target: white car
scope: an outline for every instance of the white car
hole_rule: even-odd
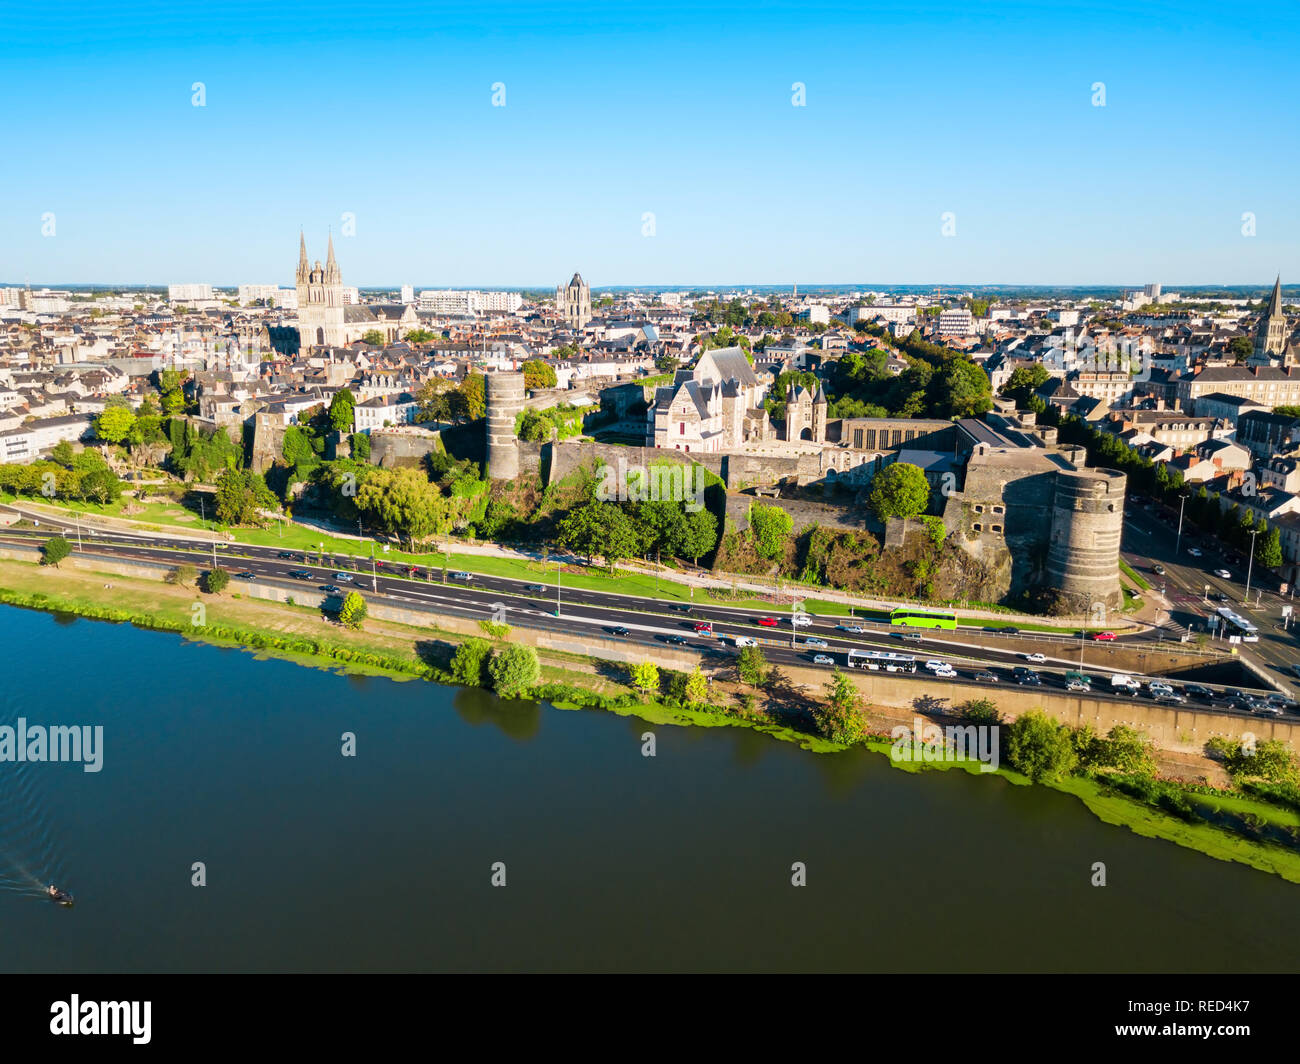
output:
[[[1202,551],[1198,548],[1190,547],[1187,552],[1191,557],[1196,557],[1198,558],[1202,556]]]
[[[815,664],[824,665],[834,665],[834,660],[831,656],[823,654],[817,654],[813,660]]]
[[[806,614],[793,614],[791,618],[792,625],[796,627],[801,627],[810,626],[814,623],[812,617]]]
[[[950,664],[944,661],[936,660],[926,661],[924,668],[938,676],[947,677],[956,676],[956,671]]]
[[[1230,571],[1221,568],[1214,570],[1214,575],[1224,579],[1231,579],[1231,575]]]
[[[805,646],[823,648],[828,647],[827,641],[816,637],[807,637],[804,642]]]
[[[839,630],[853,634],[863,634],[864,630],[861,626],[850,624],[840,624],[835,627]]]
[[[1172,688],[1163,682],[1153,681],[1148,684],[1149,693],[1154,697],[1170,696],[1174,693]]]
[[[1044,654],[1035,652],[1035,653],[1026,654],[1025,659],[1030,662],[1037,663],[1042,663],[1047,660]]]

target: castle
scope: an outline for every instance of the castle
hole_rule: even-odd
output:
[[[304,236],[300,231],[300,254],[296,276],[300,349],[340,347],[359,341],[369,332],[378,331],[387,343],[396,343],[407,332],[418,327],[418,318],[411,304],[355,304],[345,302],[345,292],[340,269],[337,263],[331,233],[325,266],[318,260],[311,266],[308,260]]]

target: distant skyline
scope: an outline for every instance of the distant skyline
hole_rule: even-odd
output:
[[[580,270],[594,288],[640,285],[683,288],[851,285],[855,276],[890,276],[894,285],[1030,287],[1249,286],[1300,278],[1300,218],[1293,189],[1300,162],[1292,105],[1300,95],[1300,7],[1268,2],[1237,9],[1199,3],[904,3],[609,3],[390,4],[373,10],[332,0],[306,5],[125,3],[92,11],[66,2],[25,8],[5,0],[6,56],[0,75],[10,153],[0,209],[0,276],[40,284],[292,283],[301,226],[312,259],[323,259],[331,227],[345,284],[363,287],[549,288]],[[191,106],[200,81],[205,106]]]

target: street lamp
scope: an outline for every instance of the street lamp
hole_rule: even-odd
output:
[[[1176,558],[1179,554],[1179,550],[1181,541],[1181,533],[1185,503],[1188,497],[1188,493],[1184,491],[1181,495],[1178,530],[1177,535],[1175,553]]]
[[[1251,529],[1249,533],[1251,537],[1250,555],[1248,561],[1248,572],[1243,601],[1243,606],[1248,605],[1248,601],[1255,548],[1255,537],[1259,534],[1259,529]]]
[[[561,616],[561,587],[562,559],[557,557],[557,589],[556,608],[555,615],[557,618]]]

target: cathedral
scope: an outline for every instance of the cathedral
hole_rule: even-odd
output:
[[[590,288],[576,271],[568,285],[557,287],[556,302],[557,311],[561,319],[573,330],[580,330],[592,317]]]
[[[1289,342],[1290,332],[1286,316],[1282,309],[1279,274],[1266,308],[1257,326],[1254,342],[1254,351],[1249,363],[1266,365],[1275,364],[1279,358],[1284,367],[1297,364],[1299,354]]]
[[[309,265],[304,237],[300,232],[300,254],[296,277],[300,349],[342,347],[360,341],[370,331],[378,331],[387,343],[395,343],[420,324],[412,304],[359,304],[346,302],[340,269],[335,258],[332,234],[329,239],[327,261],[323,267],[319,260]]]

